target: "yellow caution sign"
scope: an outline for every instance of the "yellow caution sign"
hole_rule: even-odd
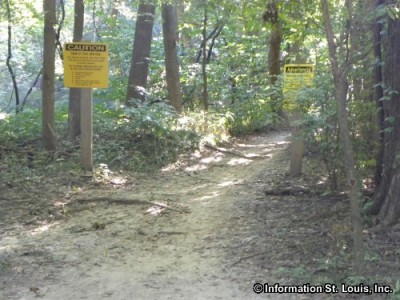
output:
[[[64,64],[64,83],[65,87],[76,88],[107,88],[109,79],[108,52],[108,45],[102,43],[81,42],[77,43],[65,43],[63,48]]]
[[[289,110],[297,109],[296,101],[297,95],[299,91],[305,87],[312,86],[314,77],[314,65],[310,64],[288,64],[284,66],[284,86],[283,90],[284,96],[284,107]]]

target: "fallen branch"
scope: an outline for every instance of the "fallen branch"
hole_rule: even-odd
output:
[[[269,253],[270,253],[270,249],[269,251],[265,251],[260,253],[256,253],[242,258],[237,261],[230,266],[232,267],[236,265],[245,260],[258,256],[263,255]]]
[[[248,156],[239,151],[235,150],[229,150],[224,148],[218,147],[213,146],[205,142],[204,147],[223,153],[231,154],[232,155],[247,159],[255,159],[264,158],[266,157],[258,156]]]
[[[187,234],[187,232],[175,231],[161,231],[157,232],[158,236],[159,234],[164,235],[182,235]]]
[[[123,198],[114,199],[109,197],[97,197],[93,198],[79,198],[75,199],[76,201],[80,203],[97,202],[105,202],[124,205],[132,205],[136,204],[149,205],[156,206],[167,209],[175,211],[182,213],[186,213],[190,212],[188,210],[184,210],[172,207],[165,204],[155,202],[146,200]]]
[[[307,187],[302,186],[300,185],[296,185],[298,186],[281,187],[270,189],[265,191],[265,194],[268,195],[280,196],[283,195],[293,195],[304,194],[308,194],[310,193],[310,189]]]

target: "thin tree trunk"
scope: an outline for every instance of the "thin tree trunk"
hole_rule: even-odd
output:
[[[54,123],[55,113],[55,88],[54,84],[55,72],[55,56],[56,46],[55,42],[56,34],[55,30],[56,20],[56,0],[44,0],[44,36],[43,59],[43,79],[42,102],[42,140],[44,148],[49,151],[54,151],[56,148],[55,121]]]
[[[147,80],[149,70],[150,54],[152,37],[152,33],[155,11],[155,5],[141,2],[139,6],[135,32],[130,71],[128,80],[128,84],[126,98],[126,104],[129,105],[129,100],[136,99],[143,101],[145,101],[146,96]]]
[[[80,125],[80,107],[81,93],[81,89],[77,88],[70,88],[69,99],[69,116],[67,134],[67,141],[74,142],[75,138],[79,136],[81,132]],[[83,0],[75,0],[74,7],[74,18],[73,41],[78,42],[82,41],[83,36],[84,16],[84,4]]]
[[[181,57],[186,55],[186,51],[190,48],[190,43],[191,39],[189,34],[188,34],[186,30],[181,30],[179,33],[179,39],[178,39],[180,43],[180,53]],[[181,20],[182,18],[185,14],[185,7],[191,3],[185,3],[185,0],[178,0],[176,6],[177,4],[177,10],[178,20]]]
[[[179,73],[179,64],[177,54],[177,42],[178,38],[177,33],[177,13],[175,7],[170,4],[163,4],[162,8],[163,28],[163,36],[165,59],[166,77],[168,94],[169,100],[171,104],[177,111],[181,111],[181,105],[182,101],[180,80]]]
[[[350,138],[349,127],[347,112],[347,96],[348,86],[347,77],[349,65],[348,66],[346,61],[344,66],[340,67],[337,55],[337,47],[335,43],[331,20],[330,17],[329,8],[327,0],[321,0],[321,4],[325,29],[327,38],[331,65],[335,84],[335,98],[338,105],[338,117],[340,129],[340,136],[343,147],[344,157],[347,173],[347,177],[351,210],[351,214],[353,229],[353,237],[354,243],[353,247],[354,263],[354,269],[357,274],[362,274],[364,251],[362,235],[362,225],[361,212],[358,195],[359,189],[359,181],[355,165],[354,153]]]
[[[20,103],[18,85],[17,86],[16,76],[14,72],[10,62],[12,57],[12,37],[11,14],[10,1],[8,0],[6,2],[7,13],[8,27],[7,25],[8,35],[8,52],[6,62],[7,67],[9,71],[13,85],[15,96],[15,102],[16,106],[15,110],[16,114],[19,112],[20,108]]]
[[[120,4],[121,6],[121,0],[116,0],[112,2],[112,8],[111,15],[113,19],[118,18],[119,14],[120,14],[119,9]]]
[[[202,36],[203,40],[202,47],[202,66],[203,86],[203,103],[205,112],[207,113],[209,109],[208,88],[207,67],[206,69],[207,63],[207,57],[206,46],[207,34],[206,36],[208,17],[207,7],[205,4],[204,9],[204,14],[203,25]]]
[[[279,13],[277,4],[276,0],[273,0],[267,4],[267,8],[263,15],[264,22],[271,23],[272,29],[268,42],[269,46],[268,59],[268,70],[270,78],[270,82],[272,86],[275,86],[278,79],[278,77],[281,73],[281,65],[280,60],[281,50],[280,52],[283,35],[281,26],[279,18]],[[273,112],[279,116],[283,116],[283,110],[281,98],[277,93],[271,96],[272,104],[272,108]]]

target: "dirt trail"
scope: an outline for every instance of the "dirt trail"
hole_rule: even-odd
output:
[[[78,197],[120,197],[160,202],[179,209],[189,209],[191,213],[182,213],[149,205],[127,205],[109,204],[103,201],[86,203],[73,202],[64,207],[65,217],[54,223],[41,226],[25,226],[25,230],[1,232],[0,252],[3,258],[3,270],[0,274],[0,299],[61,299],[65,300],[88,299],[267,299],[267,295],[256,295],[252,289],[254,282],[264,282],[276,280],[271,277],[271,271],[279,265],[285,265],[285,256],[279,262],[268,259],[268,251],[279,253],[278,239],[268,234],[269,226],[286,226],[288,221],[283,215],[289,211],[270,210],[265,204],[268,200],[264,193],[269,180],[277,180],[287,169],[287,157],[288,133],[270,133],[238,140],[233,151],[206,151],[198,153],[184,163],[178,164],[154,175],[140,176],[130,179],[131,185],[112,190],[101,188],[85,192]],[[293,259],[288,264],[295,264],[297,260]],[[271,197],[271,205],[275,204]],[[281,299],[289,299],[287,295]],[[279,299],[275,296],[270,299]]]

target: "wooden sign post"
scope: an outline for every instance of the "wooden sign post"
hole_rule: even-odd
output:
[[[93,112],[92,105],[92,88],[108,88],[108,45],[101,43],[77,42],[64,44],[63,55],[64,53],[64,83],[65,87],[74,88],[81,88],[81,165],[84,170],[88,171],[92,171],[93,167],[93,161],[92,157],[93,149],[93,127],[92,116]]]
[[[284,90],[283,88],[284,96],[285,108],[287,111],[289,122],[291,129],[291,146],[290,175],[295,176],[302,173],[302,163],[304,152],[304,141],[302,125],[303,117],[303,113],[301,109],[297,104],[297,95],[299,91],[305,87],[312,85],[314,74],[314,65],[310,64],[290,64],[284,66]]]
[[[81,91],[81,121],[80,119],[81,127],[81,165],[84,170],[88,171],[92,171],[93,167],[93,160],[92,156],[93,150],[93,126],[92,117],[93,113],[92,104],[92,88],[82,88]]]

